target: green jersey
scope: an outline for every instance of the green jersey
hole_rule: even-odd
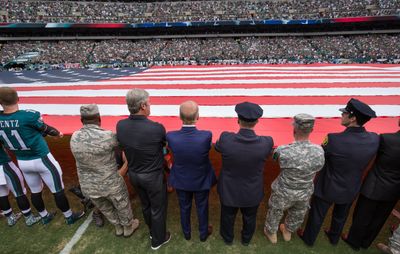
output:
[[[19,110],[13,113],[9,114],[0,113],[0,140],[4,146],[14,153],[18,160],[30,160],[40,158],[48,154],[49,153],[49,149],[45,140],[42,135],[40,129],[44,124],[39,112],[32,110]]]
[[[0,165],[2,165],[11,161],[11,159],[4,149],[3,146],[0,145]]]

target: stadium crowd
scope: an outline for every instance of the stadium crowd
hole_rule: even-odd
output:
[[[96,41],[84,40],[62,41],[10,41],[0,46],[0,63],[5,64],[26,52],[40,52],[39,57],[33,59],[31,63],[44,64],[55,64],[78,63],[83,67],[92,64],[126,63],[130,66],[144,66],[174,64],[186,65],[193,64],[211,64],[215,63],[228,64],[255,63],[339,63],[397,63],[400,58],[400,49],[398,45],[400,34],[375,34],[373,35],[331,36],[299,37],[251,37],[229,38],[197,38],[138,40],[110,40]]]
[[[75,23],[98,23],[103,22],[126,23],[163,22],[191,21],[253,19],[257,20],[270,19],[310,19],[365,16],[398,15],[400,11],[400,0],[341,0],[337,1],[329,0],[315,0],[311,1],[305,0],[298,1],[292,0],[284,1],[262,0],[253,1],[249,0],[221,1],[190,1],[142,2],[107,2],[85,1],[44,1],[32,0],[26,1],[16,0],[0,1],[0,22],[47,23],[51,22],[62,23],[68,22]]]

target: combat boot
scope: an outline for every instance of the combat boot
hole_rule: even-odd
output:
[[[116,225],[115,226],[115,235],[119,237],[120,235],[121,237],[124,233],[124,227],[122,225],[118,224]]]
[[[128,237],[132,235],[136,230],[139,226],[139,220],[137,219],[133,219],[130,225],[126,226],[123,226],[124,236],[124,237]]]
[[[94,211],[92,217],[96,226],[98,227],[102,227],[104,225],[104,221],[103,214],[98,210],[96,211]]]
[[[290,241],[291,239],[291,232],[287,230],[286,226],[284,225],[286,224],[280,224],[279,228],[282,234],[284,241]]]
[[[277,234],[275,233],[269,233],[266,227],[264,227],[264,234],[269,241],[273,244],[276,244],[277,242]]]

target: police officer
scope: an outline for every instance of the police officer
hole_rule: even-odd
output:
[[[258,136],[253,130],[263,112],[262,108],[256,104],[248,102],[244,102],[236,105],[235,110],[238,115],[238,122],[240,129],[238,133],[223,132],[216,143],[215,149],[222,154],[222,167],[218,183],[218,192],[220,197],[221,207],[221,217],[220,234],[227,245],[232,244],[234,236],[233,232],[235,219],[237,213],[239,208],[243,216],[243,226],[241,239],[242,245],[248,246],[256,228],[256,217],[258,207],[263,198],[264,194],[263,190],[264,184],[263,178],[264,165],[268,156],[272,152],[273,142],[272,137],[266,136]]]
[[[372,118],[376,117],[375,112],[366,104],[356,99],[352,99],[348,102],[346,107],[340,110],[342,113],[341,124],[347,128],[342,133],[332,133],[328,134],[323,144],[325,152],[325,164],[316,180],[315,189],[307,222],[304,232],[298,230],[298,234],[307,245],[312,246],[316,239],[323,221],[330,206],[334,205],[330,229],[325,231],[331,244],[337,244],[352,203],[359,191],[361,186],[362,175],[368,164],[374,157],[377,151],[379,144],[379,136],[375,133],[367,132],[363,125]]]
[[[294,116],[293,123],[295,143],[279,146],[275,151],[273,155],[273,159],[279,161],[281,171],[280,174],[271,185],[272,192],[269,201],[269,205],[265,224],[264,233],[269,240],[273,243],[277,243],[277,230],[285,209],[288,211],[285,223],[279,226],[285,241],[291,240],[291,233],[296,231],[300,226],[309,207],[309,200],[314,190],[313,180],[315,175],[324,165],[324,152],[320,145],[313,144],[309,140],[309,136],[313,129],[315,118],[307,114],[299,114]]]
[[[361,247],[367,250],[381,230],[387,219],[390,215],[393,209],[400,198],[400,161],[399,157],[400,151],[400,131],[393,133],[385,133],[380,135],[380,144],[376,160],[369,174],[367,175],[362,187],[354,210],[352,224],[350,228],[348,236],[342,235],[342,239],[354,249],[358,251]],[[399,123],[400,126],[400,118]]]
[[[139,221],[133,218],[129,197],[126,185],[123,179],[119,173],[114,151],[118,145],[116,135],[110,131],[100,128],[100,116],[98,106],[94,104],[80,106],[80,110],[83,127],[79,130],[73,133],[70,143],[72,153],[75,157],[79,180],[83,194],[91,199],[96,206],[103,214],[115,227],[115,235],[120,236],[129,237],[139,226]]]

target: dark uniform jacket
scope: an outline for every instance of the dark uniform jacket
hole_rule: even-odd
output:
[[[369,162],[375,157],[379,144],[379,136],[375,133],[367,132],[364,127],[350,127],[340,133],[334,133],[328,134],[327,143],[322,145],[325,151],[325,165],[316,179],[315,190],[314,194],[324,200],[339,204],[347,204],[352,202],[360,190],[363,173]]]
[[[273,145],[273,139],[268,136],[257,136],[253,130],[247,129],[242,129],[237,133],[223,132],[215,145],[215,149],[222,154],[222,167],[218,182],[218,190],[220,197],[221,203],[226,206],[237,207],[251,207],[259,205],[263,198],[264,194],[264,179],[263,175],[265,162],[271,152]]]
[[[380,144],[376,161],[372,169],[369,173],[362,187],[361,193],[369,199],[383,201],[394,201],[400,199],[400,131],[396,133],[386,134],[380,134]]]
[[[174,161],[169,179],[170,185],[176,189],[188,191],[198,191],[209,190],[216,180],[214,169],[212,167],[209,157],[209,152],[211,147],[212,137],[212,133],[209,131],[197,130],[197,128],[193,126],[194,127],[182,127],[182,129],[178,131],[174,131],[167,133],[167,140],[169,148],[171,149],[174,157]]]

